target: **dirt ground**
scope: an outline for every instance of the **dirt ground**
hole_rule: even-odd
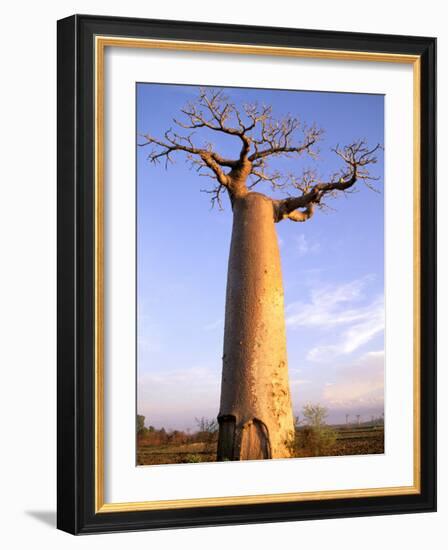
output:
[[[216,462],[216,443],[163,444],[157,446],[145,443],[145,440],[139,440],[137,451],[137,465],[174,464],[185,463]],[[337,435],[335,444],[325,452],[325,456],[340,456],[374,454],[384,454],[384,430],[380,427],[371,428],[357,427],[339,427],[335,430]],[[312,456],[304,450],[296,452],[296,457],[307,457]]]

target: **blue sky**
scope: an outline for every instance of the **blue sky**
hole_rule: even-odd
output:
[[[210,196],[199,191],[213,183],[190,169],[184,154],[176,154],[174,166],[153,165],[147,159],[151,146],[137,148],[137,296],[138,308],[137,367],[138,380],[137,401],[138,413],[145,415],[147,424],[170,429],[195,429],[195,417],[217,417],[219,404],[224,308],[228,252],[231,234],[231,207],[226,197],[223,211],[210,208]],[[376,185],[382,193],[376,193],[357,183],[357,192],[327,201],[334,210],[319,211],[306,223],[282,222],[276,225],[281,250],[285,297],[289,370],[294,413],[299,415],[304,403],[324,404],[329,410],[328,422],[345,421],[345,414],[360,415],[366,420],[383,412],[384,336],[384,226],[383,159],[380,151],[378,163],[370,171],[381,179]],[[291,114],[310,124],[315,123],[325,130],[317,162],[307,157],[276,159],[271,167],[299,174],[305,169],[314,168],[325,178],[340,167],[340,160],[330,149],[364,137],[373,146],[383,142],[384,97],[377,95],[228,88],[225,92],[236,105],[254,101],[271,105],[275,116]],[[142,83],[137,85],[137,132],[162,137],[184,105],[197,96],[198,87]],[[222,155],[236,156],[240,144],[233,137],[201,129],[194,138],[198,145],[210,140]],[[257,190],[279,198],[283,193],[259,186]]]

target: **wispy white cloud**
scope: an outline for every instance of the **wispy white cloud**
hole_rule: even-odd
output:
[[[325,285],[312,289],[309,302],[295,302],[287,306],[286,311],[286,324],[292,327],[309,326],[332,326],[355,321],[361,316],[363,316],[362,307],[355,308],[351,307],[351,303],[359,301],[362,297],[367,277],[344,284],[336,285]]]
[[[365,289],[372,277],[365,277],[345,284],[335,285],[328,285],[311,290],[310,302],[296,302],[286,307],[286,322],[289,328],[302,327],[313,327],[325,330],[340,327],[339,331],[335,336],[333,342],[328,343],[328,330],[325,344],[316,346],[309,350],[306,359],[314,361],[324,361],[338,355],[351,353],[367,343],[384,330],[384,299],[382,295],[378,295],[366,303]]]
[[[321,345],[313,347],[307,354],[307,359],[314,361],[324,361],[343,354],[350,354],[369,342],[378,334],[384,330],[384,302],[382,297],[379,297],[370,304],[362,309],[355,318],[357,319],[349,322],[348,328],[342,331],[337,341],[328,345]]]
[[[318,252],[320,248],[320,244],[315,241],[311,242],[310,240],[306,238],[304,234],[300,234],[294,237],[295,244],[295,248],[299,255],[300,256],[304,256],[308,254],[312,254]]]

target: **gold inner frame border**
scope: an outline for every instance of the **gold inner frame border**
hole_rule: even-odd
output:
[[[420,175],[421,153],[420,135],[421,115],[421,61],[420,56],[384,53],[251,45],[116,37],[112,36],[96,36],[94,44],[95,72],[95,211],[95,299],[95,343],[94,372],[95,386],[95,458],[94,462],[95,492],[95,513],[121,512],[270,503],[307,501],[419,494],[421,476],[420,373],[421,369],[420,358],[421,243],[420,194],[421,180]],[[404,486],[291,493],[169,500],[111,503],[104,502],[104,56],[106,47],[140,48],[198,52],[295,57],[334,60],[399,63],[412,64],[413,68],[413,286],[414,315],[413,332],[414,337],[413,360],[413,486]]]

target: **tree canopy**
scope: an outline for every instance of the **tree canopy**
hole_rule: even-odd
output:
[[[202,176],[211,177],[214,182],[213,188],[205,191],[211,194],[212,205],[217,204],[221,208],[222,192],[227,191],[231,201],[243,197],[263,182],[269,183],[272,189],[284,191],[287,197],[272,200],[275,208],[275,221],[286,219],[301,223],[312,217],[316,208],[325,208],[325,198],[341,193],[349,193],[358,180],[375,190],[372,183],[376,178],[369,173],[369,166],[377,162],[376,152],[381,148],[380,143],[371,148],[362,138],[342,147],[336,145],[332,150],[341,160],[341,169],[323,179],[314,170],[306,169],[299,174],[272,169],[270,165],[273,158],[281,156],[292,158],[305,155],[315,160],[320,152],[317,147],[324,131],[315,125],[309,126],[298,118],[288,114],[280,118],[275,118],[271,106],[248,102],[239,109],[223,91],[209,88],[201,88],[196,100],[188,103],[181,111],[181,117],[173,119],[174,128],[168,128],[161,139],[146,133],[141,135],[140,147],[153,146],[147,158],[154,163],[164,162],[166,167],[173,162],[175,153],[184,153],[194,169]],[[234,158],[223,157],[208,140],[199,144],[198,130],[207,130],[212,134],[217,132],[232,136],[240,142],[239,154]]]

